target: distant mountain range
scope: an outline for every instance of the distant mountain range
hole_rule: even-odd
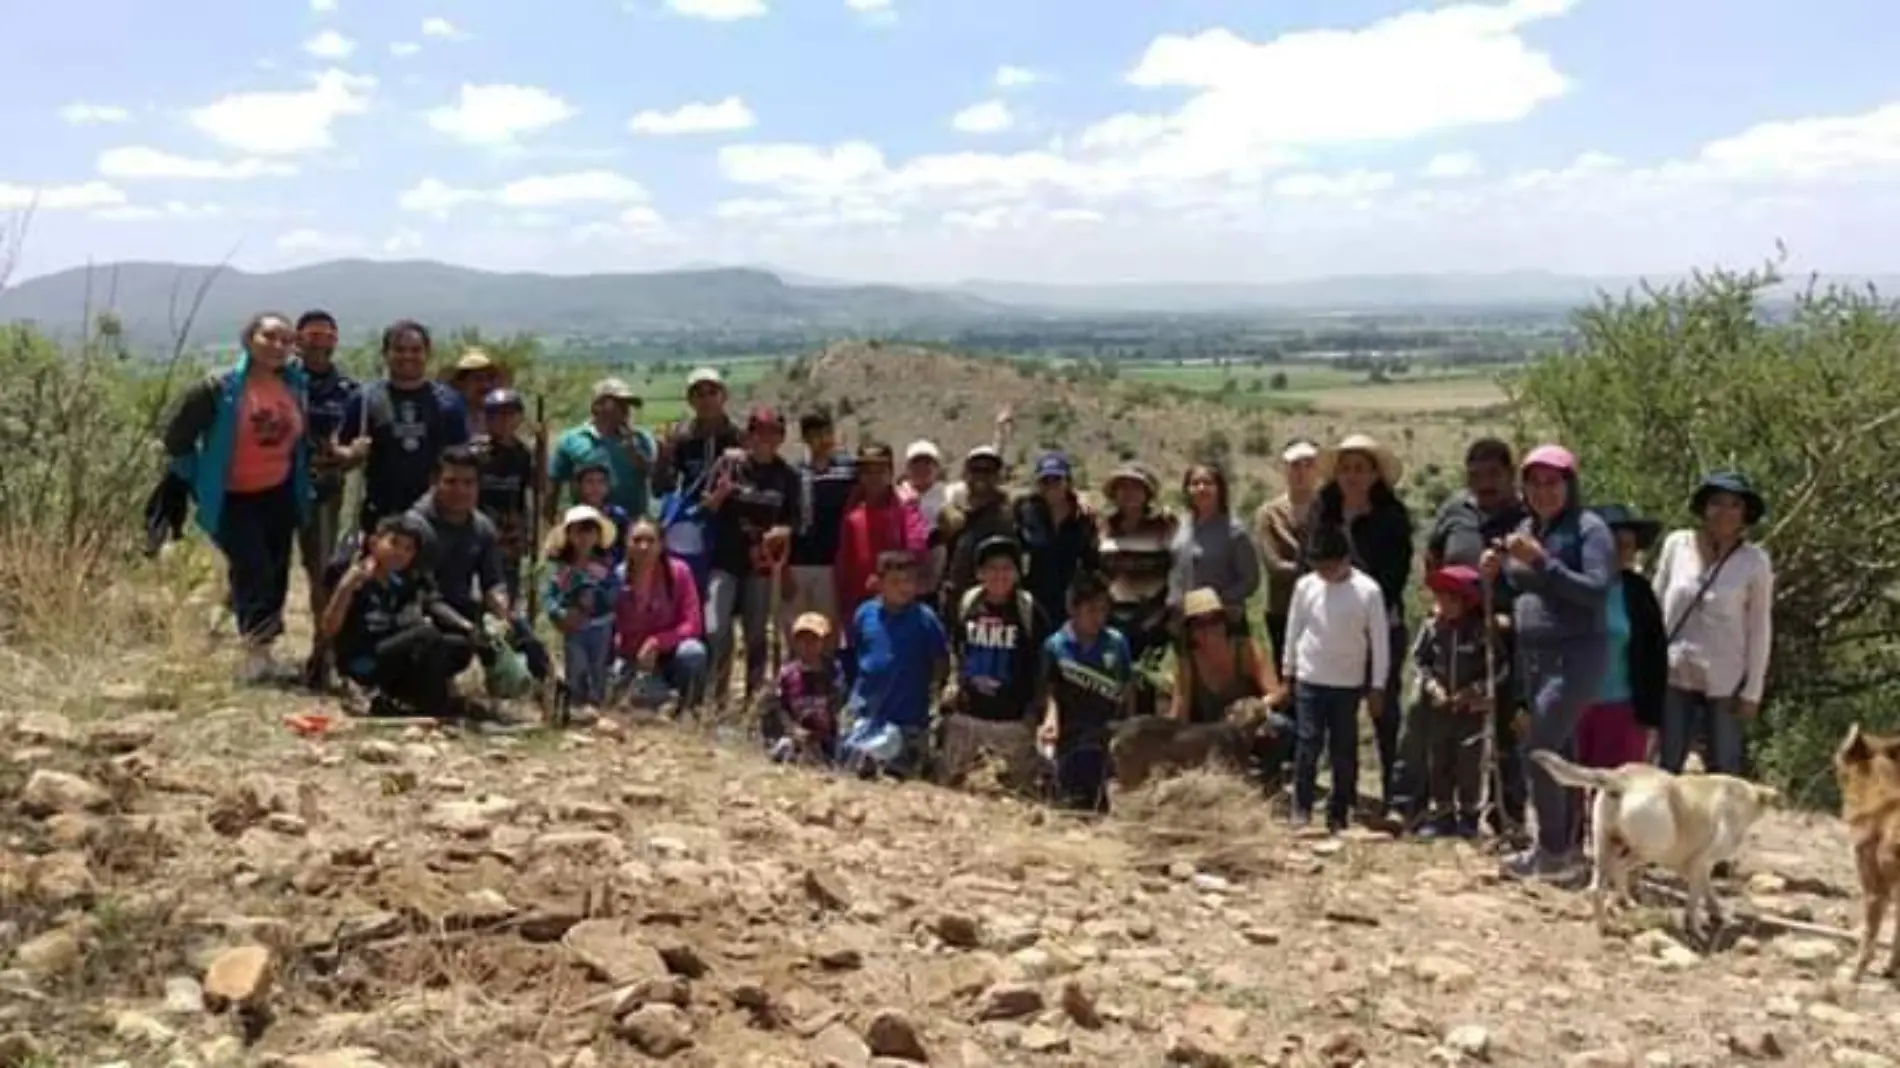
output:
[[[1011,313],[974,296],[877,285],[795,286],[762,269],[722,268],[635,274],[558,275],[489,272],[438,263],[342,260],[268,274],[222,269],[209,288],[192,336],[197,344],[215,339],[262,309],[294,314],[318,306],[334,313],[350,332],[408,317],[446,329],[474,324],[489,332],[612,337],[709,332],[762,333],[793,330],[890,333]],[[32,320],[53,333],[71,330],[84,321],[87,309],[115,311],[129,339],[167,341],[213,267],[180,264],[133,262],[69,270],[26,280],[0,292],[0,320]]]
[[[1265,284],[1060,285],[978,280],[939,286],[892,286],[825,279],[759,267],[699,267],[665,272],[569,275],[490,272],[426,261],[339,260],[270,274],[223,269],[210,288],[192,340],[214,341],[260,309],[327,308],[351,331],[408,317],[445,328],[476,325],[489,332],[618,337],[715,333],[772,335],[797,332],[902,335],[1002,320],[1074,315],[1248,313],[1314,314],[1443,310],[1558,311],[1590,302],[1602,291],[1620,295],[1641,283],[1636,277],[1584,277],[1532,271],[1480,274],[1404,274],[1340,277]],[[130,261],[32,278],[0,292],[0,320],[32,320],[55,333],[76,329],[87,308],[113,310],[135,343],[165,342],[212,267]],[[1884,292],[1900,291],[1900,276],[1840,281],[1872,281]]]

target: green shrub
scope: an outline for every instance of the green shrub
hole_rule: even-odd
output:
[[[1900,492],[1900,312],[1870,291],[1810,287],[1788,309],[1767,306],[1765,290],[1779,281],[1772,267],[1744,274],[1713,272],[1676,287],[1605,302],[1576,315],[1577,351],[1540,360],[1506,385],[1522,406],[1523,440],[1548,434],[1577,452],[1590,499],[1628,503],[1674,527],[1688,522],[1685,500],[1706,471],[1729,468],[1746,473],[1768,500],[1771,514],[1754,535],[1774,558],[1776,627],[1767,703],[1751,734],[1759,772],[1802,803],[1827,804],[1835,798],[1829,756],[1850,723],[1858,720],[1876,729],[1900,727],[1900,537],[1894,537],[1894,504]]]

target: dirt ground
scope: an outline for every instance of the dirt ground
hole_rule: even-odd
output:
[[[1900,1046],[1900,992],[1880,979],[1849,987],[1836,974],[1847,947],[1825,938],[1755,932],[1706,957],[1675,939],[1661,910],[1625,915],[1615,936],[1599,939],[1576,892],[1499,884],[1493,858],[1468,844],[1290,837],[1249,789],[1215,776],[1192,776],[1127,799],[1109,821],[1084,825],[1017,801],[914,785],[868,784],[773,765],[691,728],[619,721],[591,732],[500,736],[364,726],[304,739],[283,724],[311,700],[230,690],[228,656],[206,651],[157,665],[115,664],[77,698],[7,711],[0,725],[0,1066],[286,1064],[310,1068],[679,1064],[723,1068],[817,1065],[1527,1065],[1893,1065]],[[1821,923],[1851,927],[1852,879],[1841,829],[1830,820],[1777,815],[1758,831],[1731,896]]]

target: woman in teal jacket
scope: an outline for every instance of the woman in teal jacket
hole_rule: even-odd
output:
[[[174,472],[192,486],[198,524],[226,557],[233,614],[247,646],[239,681],[249,683],[274,681],[284,674],[270,658],[270,646],[282,632],[293,542],[311,495],[307,426],[307,379],[292,359],[296,335],[287,317],[272,313],[255,317],[243,330],[241,354],[235,368],[209,376],[187,391],[162,437]]]

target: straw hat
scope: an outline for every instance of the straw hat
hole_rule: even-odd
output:
[[[615,523],[591,505],[577,505],[567,510],[560,524],[549,531],[544,544],[544,556],[555,557],[563,555],[567,548],[567,533],[572,527],[585,524],[594,524],[599,534],[599,545],[604,550],[614,544],[617,534]]]
[[[1144,488],[1151,502],[1159,496],[1160,489],[1157,477],[1144,467],[1134,463],[1127,463],[1115,469],[1103,482],[1103,494],[1112,500],[1117,485],[1122,482],[1132,481]]]
[[[1318,462],[1318,469],[1322,478],[1329,481],[1333,478],[1338,459],[1344,453],[1359,453],[1372,459],[1379,472],[1381,480],[1390,488],[1397,489],[1404,472],[1404,464],[1390,449],[1369,435],[1356,433],[1346,437],[1337,444],[1321,453]]]
[[[794,637],[805,634],[809,634],[822,640],[828,638],[831,632],[831,625],[825,616],[816,612],[807,612],[798,616],[792,625],[792,633]]]
[[[493,371],[497,367],[494,361],[483,349],[471,348],[464,352],[455,363],[454,372],[457,376],[472,373]]]
[[[1183,599],[1181,612],[1184,621],[1192,621],[1204,617],[1225,615],[1225,608],[1217,592],[1213,588],[1202,587],[1188,592]]]

